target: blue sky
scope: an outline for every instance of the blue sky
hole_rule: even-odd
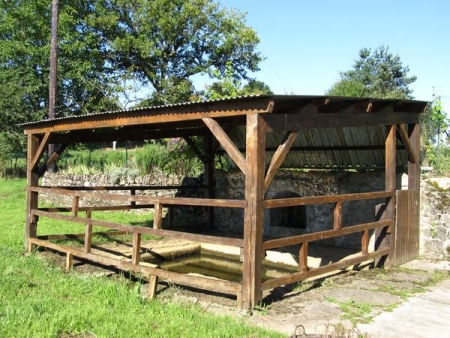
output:
[[[360,49],[365,47],[374,49],[383,44],[389,46],[391,53],[399,55],[404,66],[409,66],[410,70],[409,75],[417,75],[417,81],[411,86],[415,99],[431,101],[433,92],[444,97],[450,97],[450,0],[380,0],[374,1],[336,0],[219,0],[225,8],[234,8],[242,12],[247,12],[246,23],[257,32],[261,42],[258,49],[267,59],[261,63],[261,71],[254,74],[256,78],[268,84],[276,94],[321,95],[339,79],[339,73],[351,69]]]

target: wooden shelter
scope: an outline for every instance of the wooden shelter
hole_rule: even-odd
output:
[[[149,275],[153,285],[159,278],[168,278],[174,283],[236,295],[239,306],[250,309],[262,301],[262,291],[303,280],[372,259],[391,265],[401,264],[417,256],[419,247],[419,192],[420,188],[419,115],[425,111],[427,103],[418,101],[339,97],[263,95],[220,100],[152,107],[53,119],[23,124],[23,128],[28,139],[26,247],[29,251],[35,246],[47,247],[67,254],[67,266],[71,266],[73,256],[95,262]],[[45,187],[39,185],[39,179],[64,150],[73,143],[159,139],[171,137],[181,137],[194,147],[191,136],[204,136],[204,148],[195,150],[205,163],[205,198],[161,197],[137,196],[135,190],[152,189],[156,187],[128,187],[130,195],[121,195],[113,192],[101,197],[120,202],[120,206],[80,207],[80,199],[92,196],[99,190],[114,190],[110,187],[85,188]],[[243,264],[242,282],[215,280],[168,271],[140,262],[141,234],[155,234],[165,237],[186,239],[202,243],[222,244],[241,248]],[[301,168],[356,169],[385,169],[385,188],[380,191],[339,195],[298,197],[266,200],[265,193],[279,168],[283,166]],[[162,208],[172,205],[202,206],[208,210],[207,222],[213,226],[215,208],[239,208],[244,211],[243,238],[229,238],[162,229]],[[264,209],[325,203],[334,205],[334,221],[326,231],[275,239],[263,240]],[[332,264],[313,269],[308,266],[308,243],[344,235],[361,232],[361,250],[358,255]],[[213,154],[218,151],[224,151],[245,176],[245,198],[237,200],[214,198]],[[92,225],[133,234],[131,260],[111,259],[91,252]],[[300,245],[298,272],[263,282],[260,274],[264,251],[294,244]],[[46,217],[84,225],[85,231],[77,236],[84,239],[84,248],[74,248],[56,244],[51,239],[65,237],[38,235],[38,219]],[[375,221],[342,227],[342,205],[347,202],[380,198],[385,200],[384,212]],[[100,210],[128,210],[135,208],[154,208],[153,228],[126,225],[91,219],[91,213]],[[73,202],[70,206],[50,208],[38,207],[39,194],[48,193],[70,196]],[[407,168],[408,190],[397,190],[396,176],[398,167]],[[373,230],[377,235],[375,250],[368,250],[369,234]],[[55,144],[57,151],[44,161],[43,156],[49,144]]]

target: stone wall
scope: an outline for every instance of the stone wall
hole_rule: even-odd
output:
[[[348,172],[281,171],[277,174],[266,193],[266,199],[300,196],[318,196],[353,193],[380,191],[384,190],[385,173],[377,171],[364,173]],[[264,219],[264,235],[268,237],[281,237],[332,229],[334,204],[306,205],[296,211],[289,208],[265,210]],[[344,203],[342,211],[343,215],[343,226],[351,225],[375,221],[375,208],[377,204],[383,203],[385,199],[379,199]],[[216,173],[217,186],[216,197],[221,198],[244,199],[244,175],[239,171],[231,171]],[[244,210],[240,209],[223,208],[215,211],[215,225],[224,230],[241,233],[243,229]],[[361,234],[354,234],[327,241],[328,244],[360,248]],[[288,226],[280,226],[279,221],[280,217],[292,221]],[[401,176],[398,175],[398,186],[401,187]]]
[[[421,180],[421,216],[420,255],[427,258],[434,259],[450,259],[450,178],[444,178],[426,178]]]

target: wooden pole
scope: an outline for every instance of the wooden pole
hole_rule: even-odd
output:
[[[244,221],[243,273],[242,288],[242,308],[253,308],[259,304],[262,298],[261,283],[262,259],[262,235],[264,211],[263,206],[264,191],[265,137],[266,125],[263,119],[257,114],[247,114],[246,141],[245,188],[245,196],[247,203],[245,210]]]
[[[419,255],[420,243],[420,155],[419,160],[414,163],[412,161],[408,161],[408,189],[413,191],[412,195],[413,201],[410,203],[414,206],[410,212],[411,221],[409,224],[411,228],[410,231],[410,238],[414,239],[410,249],[411,255],[414,258]],[[410,141],[415,153],[420,154],[420,124],[411,124],[409,127]]]
[[[29,242],[29,238],[36,238],[37,234],[37,217],[32,214],[32,210],[38,208],[38,193],[27,189],[27,209],[25,231],[25,250],[31,251],[33,247]],[[39,139],[33,134],[28,134],[27,153],[27,188],[38,186],[38,176],[37,172],[32,168],[33,160],[39,147]]]

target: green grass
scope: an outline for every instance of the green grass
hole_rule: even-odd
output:
[[[28,255],[24,254],[25,193],[25,180],[0,180],[0,215],[1,223],[0,250],[0,337],[194,337],[283,337],[283,335],[248,326],[243,321],[228,317],[218,317],[208,313],[196,305],[184,305],[168,302],[162,303],[157,299],[151,302],[141,299],[139,292],[140,284],[132,282],[126,278],[110,279],[106,277],[96,278],[73,271],[68,273],[47,261],[38,253]],[[46,225],[47,230],[54,230],[62,224],[53,221]]]

